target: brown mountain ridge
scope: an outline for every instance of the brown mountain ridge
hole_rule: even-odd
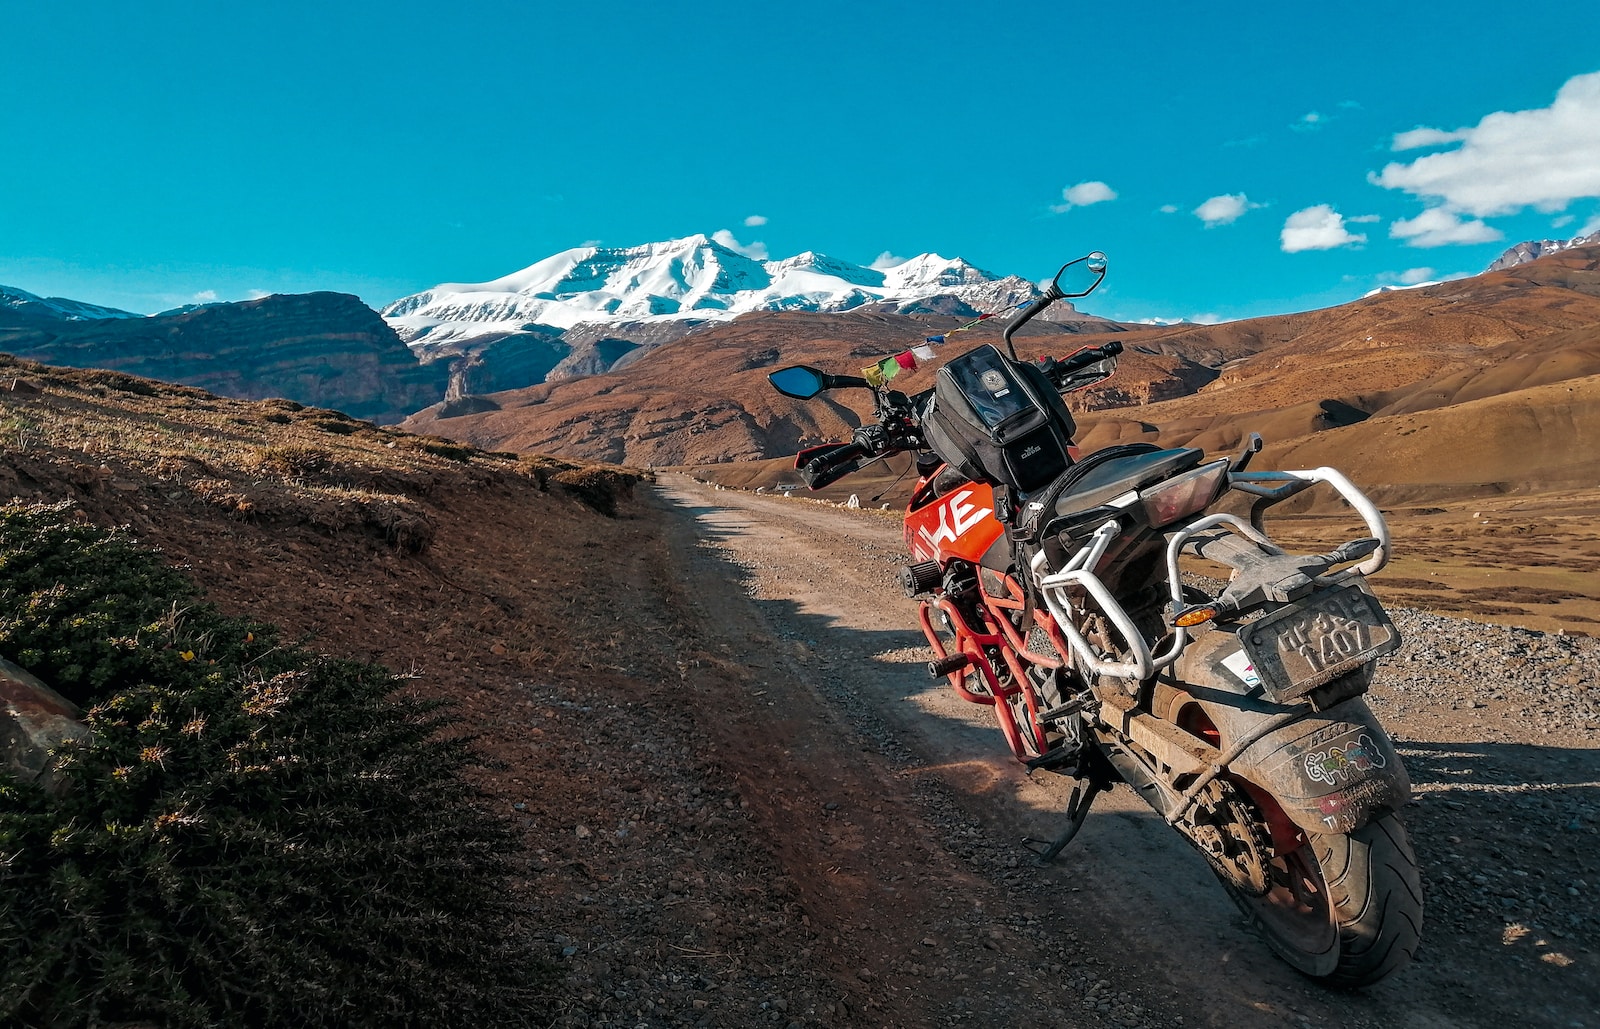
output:
[[[1508,270],[1414,289],[1387,292],[1329,309],[1208,326],[1118,327],[1126,351],[1115,379],[1072,400],[1080,413],[1080,441],[1090,448],[1130,438],[1227,450],[1251,431],[1261,432],[1281,455],[1303,460],[1361,453],[1372,458],[1358,473],[1373,483],[1540,484],[1594,482],[1600,431],[1600,246],[1567,250]],[[618,372],[490,395],[427,409],[405,421],[406,428],[457,438],[491,449],[535,450],[643,466],[712,465],[783,457],[808,443],[843,437],[868,411],[865,393],[843,390],[806,404],[782,398],[764,380],[773,367],[803,363],[846,373],[956,324],[953,320],[885,315],[757,314],[663,345]],[[1017,338],[1023,356],[1063,353],[1113,336],[1032,326]],[[1000,336],[987,325],[949,339],[945,356]],[[896,380],[909,393],[932,385],[931,366]]]

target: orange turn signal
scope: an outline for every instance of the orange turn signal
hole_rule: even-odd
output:
[[[1219,610],[1215,605],[1204,605],[1206,606],[1191,607],[1178,614],[1174,620],[1175,627],[1190,627],[1208,622],[1217,617]]]

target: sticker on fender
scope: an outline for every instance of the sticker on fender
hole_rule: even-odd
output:
[[[1241,651],[1236,651],[1223,659],[1221,663],[1247,686],[1252,687],[1258,686],[1261,682],[1248,655]]]
[[[1369,733],[1355,730],[1340,738],[1347,741],[1342,746],[1336,743],[1318,752],[1307,754],[1304,759],[1305,772],[1310,779],[1332,786],[1343,784],[1353,776],[1386,767],[1388,761]]]

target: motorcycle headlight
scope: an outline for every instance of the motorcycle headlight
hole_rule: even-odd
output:
[[[1211,504],[1226,486],[1229,459],[1223,458],[1147,488],[1139,492],[1139,500],[1149,524],[1152,528],[1161,528],[1204,509]]]

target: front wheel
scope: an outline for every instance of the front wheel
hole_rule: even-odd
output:
[[[1403,824],[1397,814],[1385,813],[1354,832],[1341,835],[1308,834],[1299,848],[1274,857],[1268,868],[1271,886],[1263,896],[1251,896],[1224,882],[1224,886],[1278,954],[1298,970],[1330,985],[1352,987],[1371,985],[1408,965],[1418,947],[1423,913],[1419,870]]]

